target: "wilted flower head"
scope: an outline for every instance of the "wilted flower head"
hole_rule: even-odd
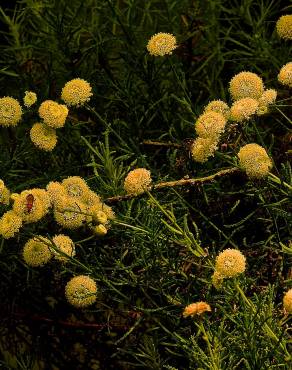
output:
[[[195,162],[203,163],[207,161],[210,156],[214,156],[214,152],[217,150],[218,146],[218,139],[197,137],[194,141],[191,147],[191,153],[193,158]]]
[[[282,38],[286,40],[292,40],[292,14],[288,14],[290,15],[284,15],[279,18],[276,24],[276,29],[278,34],[280,38]]]
[[[41,266],[45,264],[52,258],[52,254],[50,251],[49,245],[50,243],[49,239],[45,238],[41,236],[37,236],[27,241],[24,247],[23,252],[23,257],[25,262],[30,266],[34,267]]]
[[[40,105],[39,110],[39,116],[43,119],[45,124],[53,128],[59,128],[64,126],[68,113],[68,109],[66,105],[58,104],[57,102],[50,100],[46,100]]]
[[[272,167],[272,162],[267,153],[265,149],[259,145],[254,143],[245,145],[241,148],[238,154],[239,162],[240,166],[245,170],[247,175],[251,178],[261,178],[267,176],[269,172]]]
[[[74,243],[71,238],[62,234],[61,234],[54,236],[52,240],[54,244],[54,249],[52,246],[51,251],[55,258],[56,259],[62,262],[66,262],[69,258],[66,256],[73,257],[74,257],[76,252],[75,253],[75,248]]]
[[[175,36],[169,33],[164,33],[160,32],[152,36],[148,42],[147,47],[148,52],[152,55],[155,56],[163,56],[167,54],[172,54],[173,50],[177,47],[176,42],[176,40]]]
[[[65,104],[69,106],[74,106],[78,107],[83,105],[90,100],[91,96],[93,95],[92,93],[92,89],[89,83],[83,79],[79,78],[75,78],[77,79],[73,79],[66,83],[62,90],[61,97]]]
[[[278,81],[282,84],[290,87],[291,89],[292,85],[292,62],[289,62],[282,67],[278,75]]]
[[[51,127],[49,127],[45,124],[41,123],[35,123],[32,127],[30,131],[30,137],[35,146],[39,148],[40,149],[47,151],[52,151],[56,145],[57,141],[57,137],[56,130]]]
[[[45,189],[33,188],[35,189],[25,190],[20,193],[18,197],[15,198],[13,206],[13,211],[19,216],[27,223],[31,223],[39,221],[43,217],[48,213],[51,204],[49,196]]]
[[[14,237],[16,233],[18,233],[22,225],[22,218],[17,215],[16,213],[11,210],[3,214],[3,215],[0,220],[0,234],[4,239],[8,239]]]
[[[255,114],[256,113],[259,106],[259,102],[255,99],[251,98],[243,98],[234,102],[230,110],[230,119],[236,122],[242,122],[251,118],[251,116]]]
[[[206,311],[211,312],[211,308],[210,305],[205,302],[196,302],[198,303],[193,303],[185,307],[184,311],[183,312],[183,317],[193,316],[198,315],[200,315]]]
[[[224,131],[226,123],[226,119],[223,114],[212,111],[209,111],[200,115],[195,124],[195,128],[196,132],[200,137],[208,139],[209,138],[216,138]]]
[[[0,179],[0,204],[8,205],[10,200],[10,192],[8,188],[5,185],[3,181],[3,180]]]
[[[89,188],[85,180],[82,178],[78,176],[73,176],[65,179],[61,183],[65,190],[68,196],[73,198],[76,199],[83,200],[87,199],[89,190]]]
[[[28,108],[32,106],[37,101],[37,97],[36,93],[35,93],[31,91],[25,91],[25,95],[23,99],[24,103],[24,105]]]
[[[246,265],[245,267],[246,261],[245,257],[239,250],[233,249],[226,249],[217,256],[215,266],[215,270],[224,278],[229,277],[233,277],[245,271]]]
[[[131,194],[136,195],[144,193],[145,191],[146,190],[150,188],[151,181],[151,176],[150,171],[145,169],[146,168],[138,168],[129,172],[124,181],[124,188],[128,194]]]
[[[219,100],[216,100],[212,101],[205,107],[204,112],[216,112],[221,114],[227,119],[229,118],[230,112],[229,106],[223,101]]]
[[[11,97],[2,97],[4,98],[0,98],[0,125],[5,126],[16,126],[19,121],[21,120],[22,114],[22,110],[20,105],[18,101],[15,99]]]
[[[86,307],[92,304],[96,301],[97,295],[97,286],[94,280],[89,277],[84,275],[80,275],[73,278],[67,283],[65,290],[65,294],[67,299],[70,304],[78,308]]]
[[[258,99],[260,98],[264,91],[264,85],[262,80],[257,74],[250,72],[240,72],[231,79],[229,89],[231,95],[234,100],[245,98],[249,98]]]
[[[292,314],[292,289],[291,289],[289,290],[285,293],[285,294],[283,298],[283,305],[285,310],[288,314]]]

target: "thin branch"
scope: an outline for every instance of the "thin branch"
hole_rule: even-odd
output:
[[[149,140],[145,140],[140,144],[143,145],[159,146],[164,147],[170,147],[181,148],[182,146],[181,144],[169,142],[161,142]]]
[[[216,178],[240,172],[240,169],[236,167],[232,167],[232,168],[221,170],[212,175],[200,178],[180,179],[180,180],[165,182],[158,183],[152,186],[149,191],[155,190],[159,190],[163,188],[170,188],[178,186],[190,186],[197,185],[213,181]],[[103,200],[105,202],[111,204],[120,202],[121,201],[125,201],[145,194],[145,193],[137,195],[135,194],[130,194],[118,196],[111,197]]]

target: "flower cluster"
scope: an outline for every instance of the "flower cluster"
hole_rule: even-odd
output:
[[[79,78],[76,78],[66,83],[62,90],[61,97],[67,106],[72,106],[79,107],[83,105],[90,100],[91,96],[93,95],[92,93],[92,89],[89,83],[83,79]]]
[[[240,165],[245,171],[248,176],[253,179],[258,179],[267,176],[272,166],[272,162],[267,153],[265,149],[259,145],[254,143],[245,145],[241,148],[238,154],[239,162]]]
[[[192,317],[196,315],[200,315],[204,313],[205,312],[211,312],[211,308],[210,305],[205,302],[201,301],[199,302],[190,304],[187,306],[185,308],[183,312],[183,317],[187,317],[190,316]]]
[[[147,49],[150,54],[154,56],[163,56],[168,54],[172,54],[173,50],[178,46],[176,44],[176,40],[175,36],[169,33],[164,33],[160,32],[152,36],[149,41],[147,45]]]
[[[259,99],[262,95],[264,91],[264,87],[263,80],[256,74],[251,72],[247,72],[243,71],[234,76],[231,80],[229,84],[229,89],[231,96],[235,101],[240,99],[247,98]]]
[[[236,276],[244,272],[246,268],[246,261],[245,257],[239,250],[233,249],[228,248],[219,254],[216,258],[215,266],[215,270],[212,279],[213,285],[217,288],[219,288],[225,278],[231,278]]]
[[[278,80],[280,83],[289,87],[292,88],[292,62],[289,62],[282,67],[278,75]]]
[[[96,301],[97,297],[97,292],[98,292],[96,283],[93,279],[87,276],[83,275],[78,276],[74,277],[67,283],[65,290],[65,294],[67,299],[70,304],[78,308],[83,308],[88,306],[92,304]]]
[[[5,126],[15,126],[18,124],[22,117],[22,109],[18,101],[15,99],[11,97],[2,97],[4,98],[0,98],[0,125]]]
[[[150,189],[152,180],[151,181],[151,176],[150,171],[145,169],[146,168],[138,168],[129,172],[124,181],[124,188],[128,195],[129,194],[138,195],[144,193],[146,189]]]
[[[291,14],[289,15],[284,15],[280,17],[276,23],[276,30],[280,38],[287,40],[292,40],[292,16]]]

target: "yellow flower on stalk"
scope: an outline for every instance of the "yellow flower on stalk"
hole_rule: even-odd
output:
[[[37,236],[27,241],[24,247],[23,252],[23,258],[26,263],[30,266],[35,267],[43,266],[45,264],[49,262],[52,257],[52,254],[49,247],[50,242],[49,239],[45,238],[41,236]]]
[[[32,127],[30,131],[30,137],[32,141],[35,145],[37,147],[40,149],[47,151],[52,151],[56,145],[57,141],[57,137],[56,130],[42,123],[35,123]]]
[[[176,40],[175,36],[169,33],[164,33],[160,32],[152,36],[148,42],[147,47],[148,52],[152,55],[155,56],[163,56],[168,54],[172,54],[173,50],[177,47]]]
[[[210,305],[205,302],[200,301],[202,302],[193,303],[185,307],[184,311],[183,312],[183,317],[187,318],[186,317],[190,316],[192,317],[196,315],[200,315],[206,311],[211,312],[211,308]]]
[[[207,161],[210,156],[214,156],[215,151],[218,149],[218,139],[216,138],[205,138],[199,137],[194,140],[194,141],[191,147],[191,155],[195,162],[203,163]]]
[[[89,83],[83,79],[79,78],[75,78],[77,79],[73,79],[66,83],[62,90],[61,97],[65,104],[69,106],[74,106],[78,107],[83,105],[90,100],[91,96],[93,95],[92,93],[92,89]]]
[[[87,219],[87,223],[102,223],[104,222],[106,216],[107,221],[105,222],[108,222],[108,220],[112,220],[115,218],[115,214],[111,207],[107,205],[100,201],[99,202],[95,202],[91,207],[87,207],[88,211],[88,214],[86,218]],[[99,216],[103,214],[105,214],[101,217]]]
[[[248,120],[256,113],[259,106],[259,104],[258,100],[251,98],[243,98],[234,102],[231,107],[230,112],[230,119],[236,122],[242,122]]]
[[[289,62],[282,67],[278,75],[278,81],[282,84],[290,87],[291,89],[292,85],[292,62]]]
[[[5,126],[16,126],[19,122],[21,120],[22,114],[22,109],[18,101],[15,99],[11,97],[2,97],[4,98],[0,98],[0,125]]]
[[[292,289],[291,289],[289,290],[285,293],[285,294],[283,298],[283,305],[285,310],[288,314],[292,314]]]
[[[233,277],[244,272],[246,267],[246,261],[245,257],[239,250],[233,249],[227,249],[222,252],[216,257],[215,270],[218,273],[223,277],[221,278],[228,278]]]
[[[238,100],[244,98],[248,98],[259,99],[262,95],[264,91],[264,86],[263,81],[257,74],[250,72],[244,72],[239,73],[232,78],[230,82],[229,90],[231,95],[234,100]]]
[[[36,103],[37,99],[37,97],[36,93],[35,93],[31,91],[25,91],[25,95],[23,99],[24,103],[24,105],[28,108],[32,106],[32,105]]]
[[[78,308],[83,308],[89,306],[95,302],[97,298],[97,286],[94,280],[89,277],[84,275],[80,275],[72,278],[67,284],[65,288],[65,295],[69,303],[74,306]]]
[[[228,105],[223,101],[219,100],[215,100],[210,102],[209,102],[207,106],[205,107],[204,112],[205,113],[210,112],[214,112],[222,114],[225,118],[226,119],[228,119],[230,115],[230,109]]]
[[[279,18],[276,24],[276,29],[278,34],[280,38],[287,40],[292,40],[292,14],[288,14],[290,15],[284,15]]]
[[[216,271],[215,270],[212,276],[212,282],[213,286],[217,289],[221,289],[220,288],[222,285],[224,279],[225,278],[221,276],[221,274]]]
[[[58,206],[58,205],[62,200],[63,198],[67,196],[66,190],[59,182],[55,182],[51,181],[52,182],[49,182],[46,188],[50,201],[53,206]]]
[[[55,258],[56,259],[62,262],[66,262],[68,259],[68,257],[74,257],[76,253],[75,251],[75,247],[74,243],[71,238],[62,234],[61,234],[54,236],[52,240],[54,244],[52,248],[51,247],[51,251]]]
[[[241,148],[238,154],[239,162],[240,166],[246,171],[247,176],[253,179],[266,177],[272,167],[272,162],[267,153],[265,149],[259,145],[254,143],[245,145]]]
[[[212,111],[209,111],[199,116],[195,124],[195,129],[197,134],[201,137],[206,139],[213,138],[218,138],[220,134],[224,131],[225,127],[227,121],[223,114]]]
[[[50,127],[55,128],[59,128],[64,126],[68,113],[68,109],[66,105],[58,104],[57,102],[50,100],[46,100],[40,105],[39,110],[39,116],[43,119],[45,124]]]
[[[23,191],[15,198],[13,206],[13,210],[17,215],[21,217],[24,222],[29,223],[37,222],[47,214],[49,210],[51,204],[49,196],[45,189],[33,188],[35,189],[25,190]]]
[[[277,95],[277,91],[274,89],[268,89],[264,91],[262,95],[259,99],[259,104],[260,106],[264,105],[268,106],[266,105],[274,104],[276,100]]]
[[[0,179],[0,204],[9,205],[10,201],[10,192],[8,188],[5,185],[3,181],[3,180]]]
[[[65,179],[61,183],[65,190],[68,196],[74,198],[74,199],[78,199],[82,201],[87,199],[88,197],[89,188],[86,182],[83,178],[77,176],[73,176]]]
[[[75,200],[69,197],[63,197],[58,203],[54,210],[54,217],[56,222],[60,225],[65,228],[71,229],[75,229],[81,227],[85,221],[86,217],[85,212],[86,214],[86,208],[84,204],[79,200]]]
[[[124,181],[124,188],[127,193],[127,194],[131,194],[136,195],[144,193],[146,190],[150,189],[152,180],[151,177],[150,171],[145,169],[146,168],[138,168],[129,172]]]
[[[107,228],[102,224],[94,226],[91,227],[91,228],[94,233],[95,234],[99,236],[103,236],[107,234]]]
[[[13,210],[10,210],[3,214],[3,215],[0,219],[0,234],[4,239],[8,239],[14,237],[16,233],[18,233],[22,225],[22,218],[17,215]]]

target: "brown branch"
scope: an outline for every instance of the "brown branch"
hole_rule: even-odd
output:
[[[159,146],[181,148],[182,146],[181,144],[169,142],[161,142],[149,140],[146,140],[142,142],[141,145],[146,145]]]
[[[239,168],[234,167],[227,169],[218,171],[215,174],[200,178],[181,179],[179,180],[158,183],[149,188],[149,191],[162,189],[163,188],[170,188],[178,186],[190,186],[197,185],[213,181],[216,178],[240,172]],[[137,195],[135,194],[130,194],[118,196],[111,197],[103,200],[105,202],[111,204],[120,202],[121,201],[125,201],[145,194],[145,193]]]

